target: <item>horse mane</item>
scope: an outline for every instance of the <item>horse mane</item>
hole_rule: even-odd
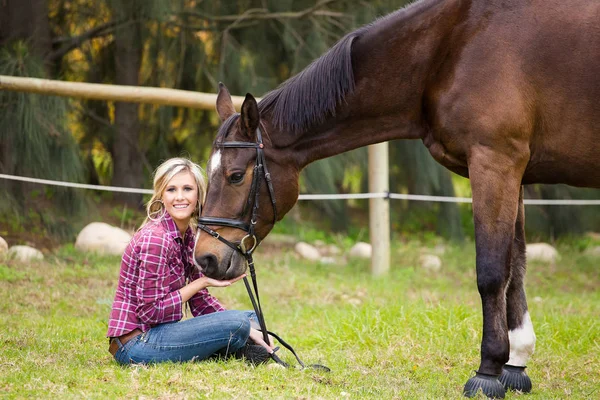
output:
[[[379,18],[348,34],[340,40],[322,56],[315,60],[307,67],[296,75],[283,82],[279,87],[265,95],[259,104],[259,110],[263,116],[270,112],[272,119],[272,123],[279,129],[295,134],[306,131],[323,122],[329,117],[335,116],[337,105],[356,89],[352,65],[351,50],[353,41],[372,29],[383,28],[397,19],[410,17],[440,3],[441,0],[427,0],[415,1],[390,14]]]
[[[271,112],[273,124],[281,130],[287,130],[294,134],[308,130],[313,126],[324,121],[328,116],[334,116],[337,105],[350,93],[354,90],[355,84],[351,56],[351,46],[359,31],[355,31],[345,36],[323,55],[314,61],[302,71],[281,84],[278,88],[266,94],[258,105],[261,114]]]

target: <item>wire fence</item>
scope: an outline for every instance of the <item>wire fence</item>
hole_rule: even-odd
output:
[[[457,197],[441,196],[419,195],[384,192],[380,193],[333,194],[300,194],[298,200],[306,201],[309,200],[331,200],[385,198],[399,200],[462,203],[472,203],[472,198],[468,197]],[[3,174],[0,174],[0,179],[12,180],[38,184],[104,191],[145,194],[151,194],[154,192],[149,189],[129,188],[110,186],[85,184],[51,180],[26,177]],[[589,205],[600,205],[600,200],[586,199],[524,199],[524,204],[529,205],[576,205],[580,206]]]

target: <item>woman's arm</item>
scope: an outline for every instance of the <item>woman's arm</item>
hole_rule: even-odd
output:
[[[169,265],[169,260],[173,251],[172,238],[161,232],[151,232],[139,239],[137,251],[138,255],[138,280],[136,289],[137,305],[136,314],[142,323],[151,324],[179,321],[183,316],[181,295],[179,291],[171,289],[173,282],[182,278],[174,276]]]
[[[245,274],[230,280],[217,280],[203,276],[196,279],[185,286],[179,291],[181,295],[182,301],[185,302],[192,298],[195,294],[209,287],[225,287],[229,286],[234,283],[246,276]]]

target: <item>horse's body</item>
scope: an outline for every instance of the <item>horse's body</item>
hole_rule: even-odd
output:
[[[600,0],[423,0],[347,35],[326,54],[264,98],[259,105],[248,95],[240,114],[236,114],[227,91],[222,87],[216,104],[223,123],[209,162],[209,187],[203,215],[247,219],[246,206],[256,153],[250,149],[221,149],[218,144],[225,141],[255,141],[258,127],[264,132],[266,157],[272,177],[278,215],[281,219],[297,200],[299,171],[313,161],[370,144],[393,139],[421,139],[435,159],[450,170],[471,179],[477,255],[477,281],[483,307],[483,333],[479,374],[468,382],[464,392],[470,396],[480,388],[489,396],[501,396],[496,377],[500,375],[505,386],[529,390],[515,381],[524,378],[523,367],[534,350],[535,338],[522,285],[525,272],[525,249],[522,183],[564,183],[577,186],[600,187]],[[207,275],[221,278],[237,276],[245,269],[242,256],[210,237],[201,236],[196,245],[196,259]],[[272,229],[274,212],[266,201],[268,194],[263,184],[256,231],[260,240]],[[246,233],[230,227],[214,228],[228,240],[239,241]],[[504,364],[522,367],[518,370],[503,370]]]

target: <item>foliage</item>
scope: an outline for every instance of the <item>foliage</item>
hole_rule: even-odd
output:
[[[325,265],[298,260],[293,253],[260,248],[256,257],[261,298],[269,328],[291,343],[305,362],[325,364],[332,369],[331,373],[273,368],[269,366],[250,367],[237,360],[120,368],[109,356],[105,337],[108,315],[118,277],[119,258],[80,253],[70,245],[46,255],[46,261],[31,264],[0,260],[0,318],[2,351],[0,355],[0,396],[10,398],[90,397],[95,398],[201,398],[224,399],[242,398],[403,399],[460,399],[462,387],[478,364],[481,329],[481,307],[475,282],[473,242],[462,245],[445,244],[444,267],[438,274],[418,268],[419,254],[434,244],[409,239],[395,242],[390,275],[384,279],[372,279],[366,262],[352,261],[345,265]],[[527,399],[593,399],[600,389],[596,371],[600,361],[598,349],[600,297],[597,259],[585,254],[583,242],[578,249],[567,242],[557,245],[563,257],[556,265],[530,264],[527,282],[530,310],[538,339],[535,353],[527,368],[535,387]],[[213,289],[213,293],[232,309],[247,309],[251,307],[243,286],[239,284],[226,289]],[[290,363],[296,363],[291,354],[281,349],[280,356]],[[509,392],[508,399],[520,397]]]
[[[249,92],[261,96],[304,68],[346,33],[408,3],[404,0],[330,0],[140,1],[112,0],[108,2],[90,2],[82,0],[50,0],[47,8],[52,37],[52,47],[43,67],[38,54],[30,55],[26,38],[14,47],[2,43],[3,58],[1,72],[10,75],[36,76],[99,83],[123,83],[124,79],[143,86],[155,86],[214,93],[218,82],[223,80],[234,95]],[[127,174],[135,175],[136,186],[150,187],[150,175],[160,162],[171,156],[186,155],[201,163],[207,160],[218,122],[215,112],[151,105],[136,106],[117,114],[117,103],[74,99],[67,102],[60,99],[4,92],[0,98],[0,148],[11,146],[10,166],[0,166],[4,171],[17,167],[22,175],[107,185]],[[457,179],[435,162],[421,143],[414,141],[395,141],[390,143],[390,190],[394,192],[451,196],[458,190]],[[394,229],[399,236],[424,230],[461,241],[465,232],[472,236],[472,219],[469,206],[440,203],[395,201],[391,203]],[[365,148],[310,164],[301,175],[302,190],[315,193],[367,191]],[[549,238],[596,229],[600,223],[596,207],[536,207],[527,209],[528,235],[535,238]],[[353,234],[364,230],[366,201],[326,201],[304,206],[301,213],[330,221],[326,228]],[[527,193],[531,197],[555,198],[559,197],[598,198],[598,191],[537,186]],[[82,192],[51,187],[51,195],[57,204],[66,204],[69,215],[83,207]],[[124,31],[133,34],[127,53],[132,52],[136,62],[129,63],[120,59],[118,40]],[[24,203],[22,195],[0,201],[0,215],[8,215]],[[22,186],[0,181],[3,192],[16,194]],[[66,229],[62,218],[54,218],[51,231]],[[119,123],[117,115],[131,122],[131,130]],[[116,151],[124,146],[130,149],[119,155]],[[66,135],[70,131],[78,147]],[[307,208],[320,210],[317,215]]]
[[[554,238],[572,235],[580,235],[588,231],[597,231],[600,226],[600,214],[597,206],[565,206],[548,205],[544,206],[526,206],[526,227],[528,235],[533,239]],[[564,185],[532,185],[525,188],[526,198],[539,199],[600,199],[600,189],[586,189],[571,187]]]
[[[82,182],[84,173],[84,168],[80,161],[78,149],[66,125],[67,103],[64,99],[46,96],[25,94],[16,92],[0,91],[0,153],[3,157],[0,161],[0,171],[6,174],[71,182]],[[70,227],[65,225],[66,216],[77,216],[84,212],[86,204],[81,191],[59,187],[42,187],[30,184],[19,184],[4,180],[0,182],[0,218],[12,220],[26,219],[60,237],[66,237],[72,234]],[[44,77],[42,61],[30,55],[26,44],[19,41],[0,49],[0,74],[4,75],[38,77]],[[41,204],[49,206],[44,212],[33,204]]]

